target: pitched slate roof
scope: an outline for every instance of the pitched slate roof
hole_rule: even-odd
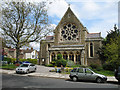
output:
[[[100,38],[101,37],[101,33],[89,33],[88,35],[87,33],[87,38]]]
[[[46,36],[46,40],[53,40],[54,38],[54,36]]]
[[[52,48],[59,48],[62,47],[60,48],[64,47],[62,48],[67,47],[84,47],[84,45],[59,45],[57,46],[52,46]]]

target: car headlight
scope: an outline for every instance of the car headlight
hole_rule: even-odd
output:
[[[103,75],[100,77],[105,78],[107,77]]]

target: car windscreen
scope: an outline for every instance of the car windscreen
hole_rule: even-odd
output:
[[[28,64],[23,64],[19,67],[28,67]]]

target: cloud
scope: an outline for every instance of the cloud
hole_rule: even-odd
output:
[[[56,16],[60,18],[62,18],[62,17],[67,9],[68,4],[67,3],[65,0],[56,0],[51,4],[49,5],[48,14],[48,15],[53,17]]]
[[[87,11],[90,12],[95,12],[99,10],[101,8],[94,2],[89,2],[88,4],[88,2],[84,4],[82,8],[82,9]]]
[[[68,2],[118,2],[120,0],[65,0]]]
[[[53,30],[55,29],[57,25],[55,24],[50,24],[48,28],[52,30],[53,31],[49,33],[48,35],[54,35]]]
[[[50,29],[54,29],[53,30],[55,29],[57,25],[55,24],[50,24]]]
[[[39,51],[40,47],[40,43],[34,42],[33,42],[29,44],[31,45],[30,46],[34,48],[34,49]]]
[[[69,0],[65,0],[67,1],[62,0],[58,0],[54,2],[53,2],[50,7],[48,11],[48,15],[50,15],[52,19],[53,17],[55,22],[56,19],[56,22],[60,21],[61,17],[62,18],[68,7],[68,6],[67,2],[68,3],[72,4],[70,6],[75,15],[77,16],[81,23],[83,23],[84,26],[87,27],[89,32],[100,32],[102,33],[102,37],[104,37],[108,34],[106,32],[113,28],[114,24],[118,24],[118,0],[100,0],[102,1],[94,0],[84,0],[86,1],[81,0],[77,1],[79,0],[73,0],[75,1]],[[58,17],[55,17],[56,16]]]

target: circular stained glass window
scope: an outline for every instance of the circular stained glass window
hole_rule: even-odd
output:
[[[78,30],[76,25],[71,23],[67,23],[69,24],[64,25],[61,30],[61,36],[64,38],[61,40],[69,40],[67,41],[74,40],[78,40],[76,38],[78,35]]]

